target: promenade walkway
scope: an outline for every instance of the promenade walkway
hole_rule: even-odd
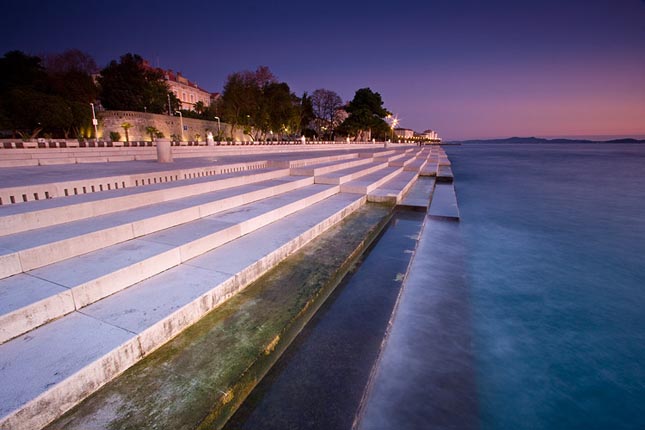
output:
[[[276,152],[222,154],[180,158],[173,164],[160,164],[150,160],[0,168],[0,374],[0,429],[40,429],[236,294],[294,252],[370,201],[397,205],[420,174],[436,175],[444,152],[438,147],[357,147],[350,145],[341,148],[296,150]]]

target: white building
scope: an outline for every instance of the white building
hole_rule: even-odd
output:
[[[424,139],[431,140],[439,140],[439,138],[437,132],[433,130],[429,129],[427,130],[426,130],[422,133],[419,136]]]
[[[170,89],[181,102],[180,109],[193,110],[196,103],[201,101],[206,108],[211,105],[211,93],[201,88],[195,83],[190,81],[179,72],[176,73],[171,70],[163,70],[164,77]]]
[[[394,130],[394,134],[399,138],[405,139],[414,137],[414,132],[412,129],[400,128],[395,128]]]

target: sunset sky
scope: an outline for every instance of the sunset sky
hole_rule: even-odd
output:
[[[351,99],[356,89],[366,86],[382,94],[386,107],[400,117],[402,127],[423,131],[428,128],[437,129],[442,137],[450,139],[520,136],[645,136],[645,0],[477,0],[323,1],[182,1],[10,0],[3,3],[3,24],[0,28],[0,54],[17,49],[32,54],[56,52],[75,47],[92,55],[101,66],[127,52],[138,53],[155,65],[179,71],[211,92],[220,91],[228,73],[266,65],[298,95],[323,87],[338,92],[345,101]]]

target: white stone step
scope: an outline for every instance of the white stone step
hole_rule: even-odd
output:
[[[399,153],[400,152],[394,149],[386,149],[382,148],[382,149],[375,150],[372,152],[367,152],[359,153],[359,158],[367,158],[382,157]]]
[[[213,214],[227,209],[308,185],[314,184],[312,178],[287,177],[280,178],[187,197],[121,211],[99,216],[0,237],[0,254],[9,261],[0,268],[0,278],[30,270],[135,238],[146,234]]]
[[[277,178],[289,175],[289,169],[262,169],[251,171],[241,171],[213,176],[201,177],[188,180],[161,183],[130,188],[122,188],[109,191],[88,193],[54,199],[40,200],[16,205],[0,206],[0,236],[97,216],[133,208],[223,189]]]
[[[403,155],[403,156],[397,158],[390,161],[389,161],[388,165],[391,167],[404,167],[416,161],[416,153],[412,152],[413,153],[408,153]]]
[[[352,181],[341,184],[341,191],[352,193],[367,194],[374,190],[391,179],[398,174],[403,171],[403,167],[391,167],[387,166]]]
[[[0,346],[0,427],[15,430],[39,429],[59,416],[165,342],[195,322],[209,311],[256,279],[309,241],[365,203],[365,196],[337,194],[183,264],[87,307],[81,312],[77,311]]]
[[[441,219],[455,220],[458,221],[460,217],[459,212],[454,185],[453,183],[436,183],[435,186],[428,214],[433,217]]]
[[[450,182],[454,181],[453,180],[453,173],[451,167],[448,165],[441,165],[441,163],[438,167],[436,177],[437,175],[437,181]]]
[[[423,167],[419,173],[422,176],[436,176],[438,167],[436,160],[434,163],[432,160],[428,160],[428,161],[424,167]]]
[[[291,175],[306,176],[320,176],[332,172],[353,167],[367,164],[372,162],[372,160],[368,158],[356,158],[341,162],[337,161],[328,162],[295,168],[291,168]]]
[[[295,160],[291,159],[287,160],[272,160],[268,162],[269,166],[272,167],[286,168],[295,169],[317,164],[341,162],[347,160],[358,158],[358,153],[351,153],[347,154],[342,154],[326,156],[321,156],[309,158],[300,158]]]
[[[327,185],[312,185],[183,224],[69,259],[24,273],[0,280],[0,297],[4,298],[0,304],[0,342],[4,342],[74,310],[79,309],[217,247],[338,193],[340,187]],[[35,285],[26,288],[31,281]]]
[[[101,167],[97,166],[96,173],[90,173],[86,170],[79,176],[74,168],[68,172],[56,169],[39,174],[42,178],[52,178],[48,181],[36,181],[36,183],[15,185],[16,181],[9,181],[14,185],[8,187],[0,186],[0,206],[55,198],[125,188],[129,188],[160,183],[179,181],[201,177],[269,168],[267,160],[256,160],[249,162],[226,164],[216,164],[180,169],[172,169],[171,165],[160,166],[155,163],[151,166],[139,164],[131,171],[123,168],[122,163],[105,163],[118,158],[106,152],[105,156],[78,157],[74,163],[80,164],[88,162],[101,162]],[[136,155],[135,160],[148,159],[156,159],[156,155],[142,156]],[[115,148],[117,154],[124,150],[120,148]],[[61,164],[56,162],[44,164]],[[110,165],[107,169],[105,164]]]
[[[435,184],[435,179],[428,177],[419,177],[409,191],[400,202],[399,205],[411,208],[420,209],[427,211],[430,205]]]
[[[402,200],[404,196],[416,181],[418,176],[415,172],[404,171],[399,173],[391,179],[376,189],[370,192],[367,197],[369,202],[385,203],[390,204],[397,204]]]
[[[420,172],[425,166],[427,162],[427,159],[422,157],[417,157],[410,163],[405,165],[404,168],[405,171],[416,172]]]
[[[371,162],[366,164],[352,167],[328,173],[314,177],[315,183],[326,184],[343,184],[361,177],[376,171],[385,167],[387,167],[387,163],[383,162]]]
[[[405,152],[399,153],[383,156],[376,156],[372,159],[376,162],[380,162],[391,163],[401,159],[405,159],[409,156],[406,150]]]

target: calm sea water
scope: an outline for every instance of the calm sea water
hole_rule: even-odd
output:
[[[481,428],[485,430],[528,429],[645,429],[645,145],[473,145],[446,147],[453,164],[467,256],[467,274],[471,292],[475,369]]]

